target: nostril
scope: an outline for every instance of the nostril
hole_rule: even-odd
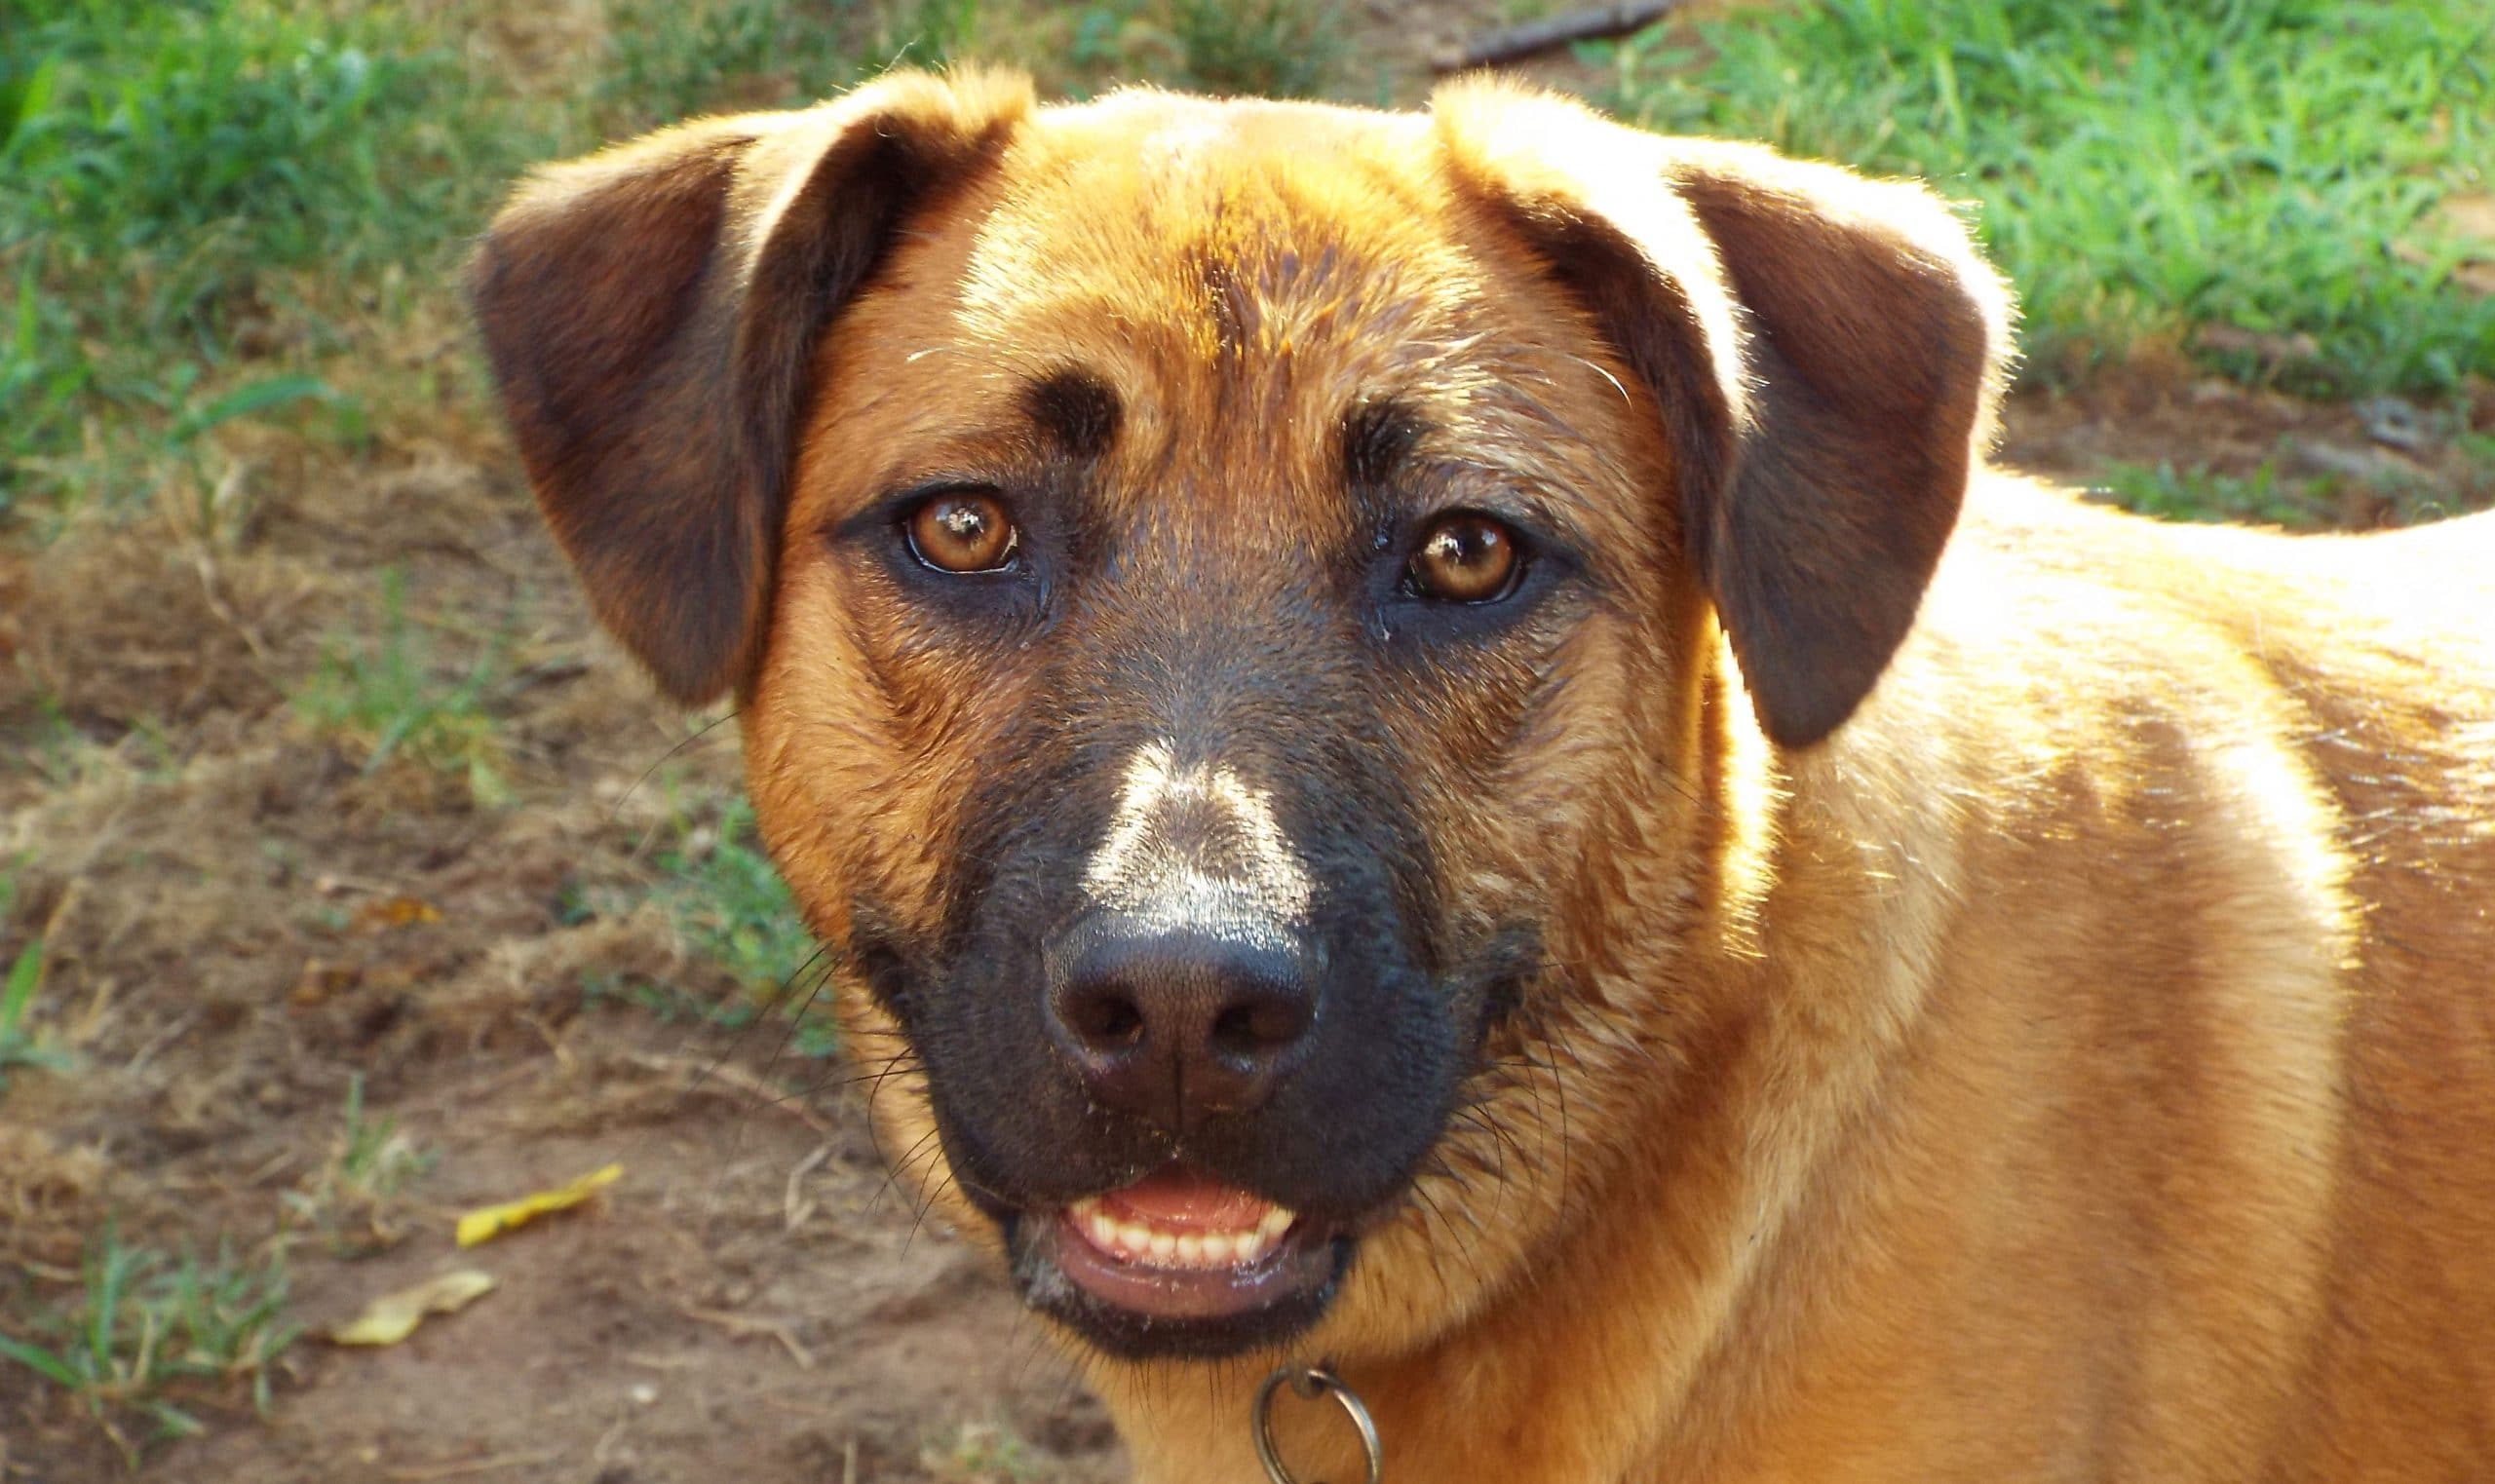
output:
[[[1254,1052],[1260,1042],[1255,1026],[1256,1015],[1252,1007],[1235,1006],[1219,1013],[1212,1028],[1211,1039],[1216,1049],[1227,1053]]]
[[[1085,1045],[1099,1050],[1116,1050],[1132,1046],[1142,1039],[1146,1028],[1145,1017],[1132,996],[1113,985],[1076,996],[1066,1008],[1064,1016],[1067,1026]]]
[[[1270,1056],[1299,1039],[1306,1027],[1307,1014],[1297,998],[1261,997],[1232,1005],[1216,1015],[1209,1037],[1214,1050],[1229,1056],[1253,1059]]]

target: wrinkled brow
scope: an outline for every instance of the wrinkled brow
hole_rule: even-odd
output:
[[[1105,452],[1117,433],[1122,409],[1116,395],[1103,380],[1080,368],[1064,368],[1034,380],[1025,387],[1021,400],[1023,409],[1045,437],[1064,452],[1076,458],[1093,459]]]

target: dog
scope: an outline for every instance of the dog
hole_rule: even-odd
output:
[[[812,928],[838,957],[838,1006],[888,1158],[1003,1268],[1112,1410],[1141,1481],[1226,1484],[1261,1478],[1250,1420],[1271,1421],[1277,1478],[1360,1477],[1359,1437],[1331,1408],[1259,1398],[1270,1371],[1324,1362],[1373,1421],[1393,1481],[2462,1480],[2495,1471],[2495,516],[2396,534],[2305,537],[2152,523],[1986,466],[2011,349],[2011,297],[1932,193],[1729,142],[1656,137],[1509,84],[1456,81],[1418,114],[1132,92],[1044,108],[1011,73],[893,74],[811,110],[697,121],[532,176],[482,239],[470,294],[519,456],[596,615],[676,703],[735,695],[758,825]]]

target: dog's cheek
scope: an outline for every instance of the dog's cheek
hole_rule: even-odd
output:
[[[872,901],[889,927],[930,938],[940,932],[957,855],[947,850],[995,711],[1010,703],[967,656],[908,655],[897,637],[909,619],[890,597],[826,556],[786,562],[761,677],[742,707],[749,787],[762,833],[812,928],[834,944],[846,942],[852,902]]]
[[[1384,717],[1422,833],[1417,852],[1430,862],[1428,901],[1415,904],[1431,961],[1458,980],[1484,944],[1518,922],[1538,923],[1548,911],[1550,891],[1584,831],[1585,797],[1579,778],[1590,752],[1609,749],[1586,729],[1604,727],[1604,717],[1580,702],[1582,644],[1562,626],[1408,686]]]
[[[895,759],[884,732],[855,706],[850,658],[807,631],[805,593],[783,588],[769,650],[736,719],[745,751],[747,788],[760,835],[809,928],[825,942],[845,943],[850,928],[848,910],[865,871],[866,838],[839,809],[825,807],[825,800],[874,798],[892,777]],[[825,750],[813,734],[825,726],[842,732],[850,744]]]

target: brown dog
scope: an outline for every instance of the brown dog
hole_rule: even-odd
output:
[[[997,1250],[1113,1408],[1147,1481],[1251,1481],[1248,1398],[1275,1362],[1331,1357],[1376,1416],[1392,1481],[2462,1480],[2495,1469],[2495,524],[2344,540],[2168,527],[2100,511],[1981,467],[2008,347],[2004,291],[1927,193],[1727,144],[1650,138],[1553,98],[1460,83],[1422,116],[1135,94],[1041,110],[1017,79],[896,75],[813,111],[701,122],[537,176],[493,227],[475,298],[528,474],[599,615],[679,702],[737,692],[758,818],[814,929],[844,953],[843,1008],[889,1150],[961,1226]],[[1283,1414],[1282,1451],[1302,1478],[1358,1476],[1342,1419],[1303,1406]]]

